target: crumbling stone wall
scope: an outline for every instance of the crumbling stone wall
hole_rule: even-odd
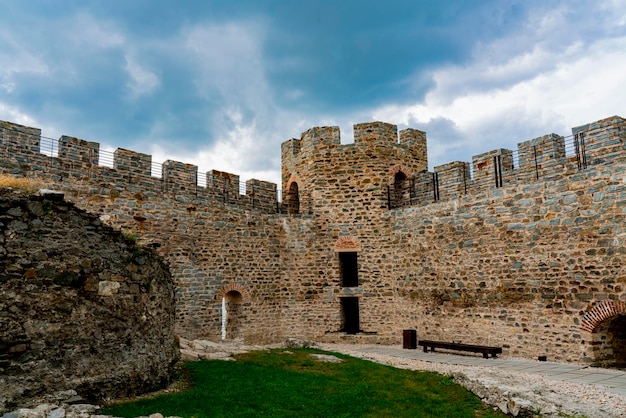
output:
[[[172,367],[179,357],[178,344],[174,335],[174,285],[167,267],[152,250],[138,246],[133,239],[103,224],[99,218],[75,207],[57,194],[36,196],[0,188],[0,410],[26,398],[72,388],[86,399],[98,399],[134,394],[162,385],[169,380]]]

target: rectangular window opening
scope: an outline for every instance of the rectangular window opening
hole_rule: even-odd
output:
[[[358,275],[357,256],[357,252],[343,252],[339,254],[341,270],[342,283],[342,287],[358,287]]]

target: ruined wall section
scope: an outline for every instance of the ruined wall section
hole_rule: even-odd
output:
[[[556,361],[590,362],[595,358],[596,336],[582,328],[584,314],[601,302],[626,300],[626,267],[623,262],[626,252],[626,230],[624,221],[626,213],[626,165],[622,155],[621,160],[581,171],[556,181],[488,189],[479,199],[474,195],[422,207],[391,211],[384,216],[392,223],[393,241],[391,245],[397,258],[398,270],[388,265],[386,271],[394,271],[394,290],[398,296],[397,305],[402,306],[402,319],[393,331],[398,335],[403,327],[416,329],[420,338],[503,346],[510,355],[532,358],[543,354]]]
[[[0,412],[30,398],[62,390],[75,389],[85,399],[98,400],[141,393],[167,383],[179,354],[174,332],[174,284],[167,266],[153,251],[137,246],[135,242],[102,223],[100,219],[63,200],[62,194],[36,196],[0,188],[0,323]]]
[[[354,144],[340,144],[338,127],[313,128],[303,133],[301,139],[293,139],[282,144],[284,195],[288,194],[292,182],[297,182],[300,195],[300,213],[285,222],[290,231],[298,231],[289,235],[282,248],[282,282],[291,284],[292,305],[284,320],[286,329],[302,329],[301,318],[306,318],[306,335],[330,341],[357,338],[383,342],[396,341],[388,331],[390,322],[397,318],[393,304],[393,292],[382,266],[389,262],[391,250],[389,246],[390,224],[382,215],[388,210],[387,186],[395,181],[396,175],[401,171],[407,178],[427,168],[425,133],[413,130],[402,131],[399,136],[396,126],[380,122],[354,125]],[[338,241],[347,237],[359,243],[358,258],[359,286],[347,287],[342,286],[340,261],[336,246]],[[345,297],[359,297],[360,326],[364,332],[353,337],[341,332],[342,324],[341,300]]]

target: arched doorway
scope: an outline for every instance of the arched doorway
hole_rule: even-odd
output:
[[[295,181],[290,184],[286,200],[288,212],[290,214],[298,214],[300,205],[299,188],[298,184]]]
[[[594,366],[626,369],[626,301],[611,301],[599,302],[584,314],[582,318],[581,325],[582,330],[590,333],[590,351],[586,354],[588,358],[591,358]]]
[[[221,336],[222,340],[233,340],[243,338],[242,330],[244,322],[245,324],[244,298],[242,294],[234,289],[226,293],[222,298],[222,317]]]
[[[592,339],[593,365],[602,367],[626,369],[626,315],[622,314],[606,319],[596,326]]]

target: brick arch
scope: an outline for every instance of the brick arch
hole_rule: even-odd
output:
[[[395,176],[400,172],[401,172],[406,175],[407,180],[413,176],[412,172],[409,168],[402,164],[392,167],[388,172],[388,183],[389,185],[393,185],[395,180]]]
[[[361,246],[359,241],[357,237],[353,236],[341,236],[335,243],[335,252],[357,252],[361,250]]]
[[[245,288],[241,285],[236,283],[230,283],[222,288],[222,290],[215,296],[216,300],[220,300],[226,296],[226,294],[232,291],[236,291],[242,295],[242,299],[241,302],[245,303],[250,302],[250,298],[249,294]]]
[[[301,181],[298,175],[294,173],[295,174],[292,174],[287,182],[287,186],[285,190],[288,192],[290,187],[293,182],[297,183],[300,188],[301,184]]]
[[[595,306],[586,313],[584,315],[582,321],[581,328],[585,331],[593,333],[598,325],[605,320],[616,316],[620,314],[626,314],[626,302],[622,301],[602,301]]]
[[[283,192],[283,201],[285,205],[286,203],[288,214],[296,214],[300,213],[300,205],[302,197],[301,192],[301,183],[300,179],[297,174],[292,174],[288,182],[286,188]],[[293,187],[295,184],[295,188]]]

